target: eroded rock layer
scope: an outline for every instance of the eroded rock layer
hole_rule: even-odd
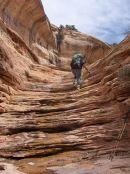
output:
[[[40,0],[21,0],[23,1],[15,0],[0,0],[0,16],[1,18],[8,27],[16,31],[24,40],[28,45],[30,45],[35,42],[41,45],[46,47],[49,46],[55,46],[53,34],[51,29],[50,24],[46,15],[43,9],[43,8],[42,4]]]
[[[40,1],[31,0],[27,1],[0,1],[0,12],[2,19],[0,23],[0,96],[0,156],[6,160],[0,162],[4,167],[3,173],[6,168],[9,171],[14,170],[16,174],[19,173],[38,174],[42,173],[49,174],[55,173],[60,174],[73,174],[87,174],[84,172],[95,174],[97,171],[102,174],[107,171],[115,174],[120,172],[122,174],[129,172],[130,142],[130,138],[129,134],[130,130],[130,122],[128,122],[122,138],[116,152],[118,156],[113,164],[103,155],[109,155],[112,151],[124,122],[123,118],[129,109],[130,103],[130,79],[129,75],[130,63],[130,46],[129,37],[113,48],[96,39],[78,32],[65,31],[65,37],[62,46],[61,54],[58,55],[55,49],[54,33],[51,32],[50,37],[44,33],[50,33],[51,29],[47,20],[40,23],[36,22],[39,18],[45,14],[41,5]],[[87,52],[88,56],[88,67],[90,75],[83,69],[83,82],[82,89],[78,92],[73,86],[73,77],[69,67],[72,54],[76,51]],[[32,35],[35,37],[35,42],[31,41],[31,46],[29,43],[33,24],[35,28]],[[43,39],[43,43],[48,43],[48,48],[54,48],[49,50],[43,45],[37,41],[39,37]],[[11,165],[6,162],[19,166],[20,172]],[[28,16],[33,13],[31,21],[27,22]],[[22,33],[21,31],[22,27],[14,24],[19,24],[24,25]],[[15,5],[19,3],[19,8],[15,10]],[[5,21],[6,16],[10,16],[10,22],[6,19]],[[37,16],[33,12],[34,8],[37,12]],[[97,47],[96,51],[91,49]],[[102,159],[95,160],[97,157]]]

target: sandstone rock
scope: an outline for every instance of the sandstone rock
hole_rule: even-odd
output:
[[[24,40],[28,45],[36,42],[44,46],[45,48],[48,44],[50,46],[54,46],[55,44],[54,38],[52,33],[49,21],[43,9],[42,4],[40,0],[34,0],[29,2],[25,1],[20,1],[16,0],[10,1],[6,0],[4,1],[0,0],[0,15],[5,24],[10,28],[16,31]]]
[[[0,113],[4,113],[5,111],[5,109],[4,108],[0,106]]]
[[[77,32],[73,32],[65,31],[65,39],[62,48],[62,52],[58,55],[55,49],[55,41],[53,33],[58,29],[51,27],[39,0],[29,1],[20,1],[16,0],[8,1],[4,1],[0,0],[0,15],[4,22],[0,21],[0,30],[2,34],[0,36],[0,72],[1,76],[0,83],[1,104],[0,111],[0,135],[6,139],[0,143],[0,157],[9,158],[8,162],[12,162],[19,166],[22,172],[33,174],[37,174],[44,173],[48,174],[56,172],[63,174],[63,169],[68,174],[74,171],[78,173],[94,173],[101,166],[100,174],[107,172],[120,173],[129,173],[129,168],[130,146],[129,142],[130,138],[129,133],[130,129],[128,124],[117,150],[117,162],[114,161],[115,169],[110,163],[108,166],[106,156],[112,152],[113,148],[124,122],[122,119],[127,112],[130,106],[130,82],[129,78],[120,78],[119,75],[122,68],[129,64],[130,60],[129,52],[130,44],[128,38],[115,47],[112,47],[90,36]],[[74,51],[87,52],[88,56],[88,63],[89,75],[83,69],[83,84],[80,92],[75,90],[73,86],[73,76],[70,70],[70,61]],[[87,160],[90,162],[90,166],[86,166]],[[12,157],[20,160],[11,161]],[[47,43],[49,49],[45,48]],[[29,165],[30,161],[34,166]],[[121,171],[122,163],[124,167]],[[17,169],[13,169],[18,173]],[[93,163],[92,159],[96,160]],[[102,158],[97,160],[96,158]]]
[[[62,45],[61,44],[62,52],[62,56],[63,56],[67,58],[65,59],[72,58],[73,54],[79,52],[86,55],[87,57],[87,62],[90,64],[94,62],[99,59],[102,59],[104,55],[109,53],[110,52],[112,48],[107,44],[106,44],[99,40],[88,35],[78,32],[70,31],[66,29],[63,30],[64,35],[64,39]]]
[[[4,166],[2,165],[0,165],[0,171],[3,170],[4,170]]]

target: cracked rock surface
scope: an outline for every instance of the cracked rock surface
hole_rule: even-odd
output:
[[[0,172],[3,174],[58,174],[101,174],[109,173],[114,174],[125,174],[130,173],[130,122],[128,122],[122,138],[116,151],[116,156],[112,162],[108,158],[112,151],[124,122],[123,118],[129,109],[130,105],[130,47],[129,36],[124,39],[120,44],[115,47],[110,46],[97,39],[79,32],[64,30],[64,41],[62,44],[62,50],[59,55],[55,50],[55,33],[58,29],[51,25],[39,0],[28,1],[8,0],[0,1],[0,158]],[[89,76],[84,68],[82,76],[83,84],[79,92],[73,85],[73,76],[69,67],[72,55],[77,52],[87,53],[88,59],[87,66],[90,72]],[[28,23],[28,19],[32,13],[32,17]],[[18,9],[13,8],[19,3]],[[33,13],[36,9],[37,13]]]

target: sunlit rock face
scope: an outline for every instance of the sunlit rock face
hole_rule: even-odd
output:
[[[40,1],[31,0],[25,1],[12,0],[8,1],[0,1],[0,13],[1,17],[0,24],[0,158],[0,172],[20,173],[35,174],[65,174],[84,174],[89,173],[94,174],[97,172],[101,174],[112,172],[114,174],[121,173],[119,174],[129,173],[130,141],[129,131],[130,123],[128,122],[122,138],[117,149],[117,155],[113,163],[107,158],[112,151],[124,122],[123,118],[130,106],[130,50],[129,36],[116,47],[112,47],[90,36],[77,32],[65,30],[61,53],[57,54],[55,47],[55,35],[57,28],[51,27],[47,18],[47,16],[45,21],[36,22],[39,18],[44,16],[45,14]],[[81,90],[77,91],[73,85],[73,76],[69,65],[72,57],[75,52],[87,53],[88,61],[86,65],[91,73],[88,75],[84,68],[83,73],[83,82]],[[39,43],[38,38],[42,39]],[[32,35],[34,39],[30,39]],[[13,167],[14,165],[20,168]],[[18,8],[15,8],[17,4]]]
[[[10,28],[16,31],[28,45],[32,45],[31,44],[36,42],[43,46],[47,47],[48,46],[54,46],[54,38],[51,29],[50,24],[46,15],[43,8],[42,4],[40,0],[21,0],[23,1],[15,0],[0,0],[0,15],[5,24]]]
[[[102,59],[104,55],[110,52],[111,48],[108,44],[106,44],[99,40],[90,36],[79,32],[73,31],[67,31],[66,29],[62,32],[64,32],[64,41],[62,45],[62,53],[66,58],[66,56],[71,57],[72,57],[74,53],[78,53],[79,52],[87,56],[87,61],[88,63],[92,63],[99,59]]]

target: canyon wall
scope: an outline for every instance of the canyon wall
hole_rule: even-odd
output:
[[[108,44],[103,42],[98,39],[86,34],[84,34],[78,31],[69,30],[65,28],[64,27],[62,31],[64,39],[61,45],[62,50],[62,54],[61,55],[67,59],[68,58],[72,58],[75,53],[81,53],[86,56],[87,60],[87,63],[90,64],[94,62],[99,59],[101,59],[105,56],[103,55],[109,54],[110,51],[111,53],[112,48],[113,47]],[[56,28],[53,24],[52,27],[52,28],[54,35],[57,31],[57,26]]]
[[[53,47],[55,46],[55,42],[54,38],[50,25],[50,23],[44,11],[42,4],[40,0],[21,0],[23,1],[15,0],[0,0],[0,16],[4,23],[10,28],[17,32],[26,43],[28,45],[30,45],[36,42],[37,43],[45,47]]]
[[[57,28],[51,27],[39,0],[20,1],[16,0],[0,1],[0,14],[1,18],[0,23],[0,87],[0,158],[0,165],[4,165],[4,170],[10,171],[9,164],[18,166],[21,171],[28,174],[56,174],[71,174],[72,172],[86,174],[86,172],[94,174],[99,170],[98,173],[103,174],[107,172],[119,173],[123,174],[129,172],[130,143],[129,128],[130,123],[128,122],[122,138],[116,151],[117,157],[117,161],[110,163],[106,157],[111,154],[121,129],[124,123],[123,118],[128,111],[130,106],[130,47],[129,36],[114,48],[97,39],[79,32],[64,30],[64,40],[62,44],[62,49],[59,55],[55,49],[55,35]],[[89,75],[84,68],[82,78],[83,82],[80,91],[77,91],[73,84],[73,75],[69,65],[74,52],[87,53],[88,61],[86,65],[91,73]],[[21,172],[14,170],[16,174]],[[42,18],[45,17],[45,22]]]

